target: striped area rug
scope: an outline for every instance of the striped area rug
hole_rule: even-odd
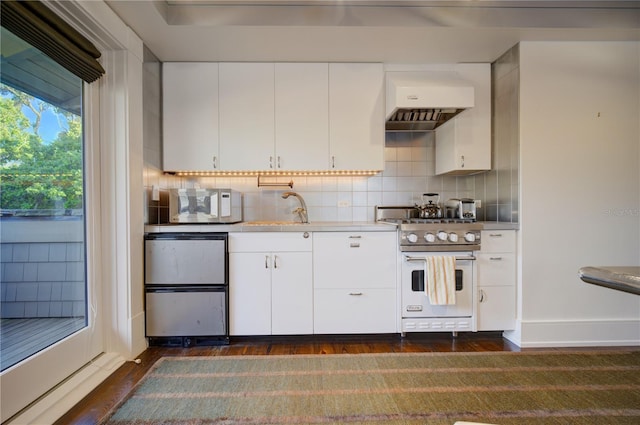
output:
[[[164,357],[156,363],[127,400],[118,407],[105,422],[110,425],[181,424],[368,424],[392,425],[407,424],[452,425],[458,420],[499,424],[640,424],[640,351],[614,351],[538,351],[515,353],[424,353],[203,357]]]

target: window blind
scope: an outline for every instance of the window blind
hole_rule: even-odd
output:
[[[1,25],[8,30],[37,48],[74,74],[90,84],[102,76],[106,72],[97,60],[102,55],[92,43],[48,8],[41,1],[26,1],[2,0],[0,14]]]

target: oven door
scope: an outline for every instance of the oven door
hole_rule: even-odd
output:
[[[471,317],[473,313],[473,301],[474,257],[471,252],[461,252],[455,253],[456,259],[456,305],[431,305],[425,290],[425,281],[424,276],[426,264],[425,257],[437,255],[449,255],[453,253],[442,253],[428,252],[416,253],[412,252],[402,254],[402,276],[401,280],[402,308],[402,318],[435,318],[458,317]]]

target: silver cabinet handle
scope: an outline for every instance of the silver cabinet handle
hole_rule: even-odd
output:
[[[303,238],[307,239],[307,237],[308,239],[310,235],[309,232],[304,232],[303,234]]]
[[[488,237],[501,237],[504,235],[499,233],[495,234],[497,233],[493,233],[488,235],[490,236]]]
[[[465,166],[465,158],[463,154],[461,157],[461,168],[464,168]]]
[[[213,164],[213,168],[216,169],[218,168],[217,163],[217,156],[213,156],[212,160]]]
[[[350,243],[350,248],[358,248],[360,247],[360,243]]]
[[[332,156],[331,159],[332,161],[331,168],[335,168],[335,156]]]
[[[268,269],[269,267],[269,255],[265,255],[265,268]]]
[[[490,257],[489,259],[492,261],[500,261],[504,258],[500,257]]]
[[[480,290],[480,298],[479,302],[481,303],[484,302],[485,298],[485,292],[482,290]]]
[[[277,168],[280,169],[281,167],[281,157],[279,156],[277,156]]]
[[[408,256],[408,255],[404,257],[406,261],[410,261],[408,262],[415,261],[426,261],[426,257],[418,257]],[[456,261],[472,261],[476,260],[476,256],[467,256],[461,257],[455,256]]]
[[[352,296],[361,296],[364,294],[361,292],[350,292],[349,295]]]
[[[348,237],[351,239],[360,239],[363,237],[360,235],[352,235]]]
[[[273,169],[273,156],[270,156],[269,159],[269,168],[272,169]]]
[[[276,255],[274,255],[274,269],[277,269],[278,267],[278,256]]]

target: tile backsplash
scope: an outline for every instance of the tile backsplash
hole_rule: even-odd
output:
[[[417,132],[413,133],[387,133],[385,149],[385,170],[375,176],[301,176],[263,177],[263,181],[283,183],[282,187],[257,187],[257,177],[180,177],[165,175],[148,164],[145,170],[145,196],[148,207],[146,224],[159,224],[168,222],[168,210],[164,198],[165,190],[172,188],[207,187],[236,189],[244,194],[244,220],[292,220],[296,218],[292,212],[299,202],[293,197],[282,199],[282,193],[289,190],[299,193],[306,201],[310,221],[327,221],[358,222],[374,220],[374,206],[379,205],[412,205],[421,201],[422,194],[428,192],[440,193],[441,201],[456,197],[476,198],[475,177],[435,176],[435,159],[434,132]],[[161,194],[160,202],[150,200],[152,186],[158,186]],[[285,185],[291,180],[295,183],[292,189]]]

